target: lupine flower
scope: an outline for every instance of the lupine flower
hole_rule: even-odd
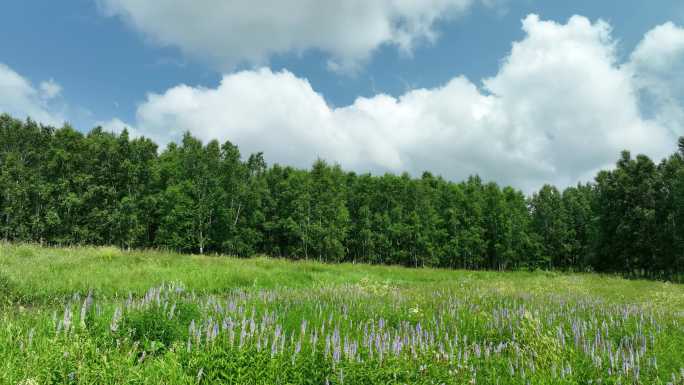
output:
[[[118,331],[119,325],[120,320],[121,322],[122,316],[122,311],[120,307],[116,307],[115,311],[112,318],[110,325],[110,331],[114,333]]]

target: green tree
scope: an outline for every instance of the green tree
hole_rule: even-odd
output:
[[[216,250],[216,245],[222,243],[220,239],[212,239],[212,228],[217,222],[219,206],[226,196],[221,188],[218,172],[220,163],[220,148],[216,141],[209,142],[206,146],[188,133],[183,138],[181,146],[171,144],[161,156],[161,175],[165,188],[161,195],[162,216],[157,241],[158,246],[167,246],[177,250],[205,252],[210,249]]]
[[[602,270],[638,273],[643,269],[648,271],[657,261],[657,243],[656,238],[659,230],[656,219],[656,194],[659,176],[653,163],[648,157],[641,155],[632,160],[629,152],[624,151],[614,170],[600,172],[596,179],[597,187],[597,205],[599,220],[598,256],[597,267]]]
[[[548,185],[544,185],[539,192],[534,194],[530,200],[531,223],[533,231],[539,235],[541,242],[541,249],[543,260],[548,261],[549,265],[548,267],[567,268],[571,265],[570,249],[568,232],[568,220],[561,194],[554,186]]]
[[[564,210],[566,215],[565,219],[567,234],[566,242],[567,262],[569,266],[576,270],[583,270],[590,266],[595,257],[596,227],[596,216],[593,208],[594,194],[594,188],[589,184],[579,184],[575,187],[570,187],[564,190],[562,197]]]
[[[312,244],[312,252],[321,260],[340,261],[344,259],[346,255],[345,243],[349,225],[349,216],[347,208],[345,175],[339,166],[328,166],[324,161],[319,159],[313,165],[310,175],[310,189],[309,196],[310,218],[307,218]]]
[[[649,158],[624,152],[613,170],[600,171],[594,182],[567,188],[562,192],[547,184],[528,199],[518,190],[483,182],[477,175],[457,184],[425,172],[417,179],[406,174],[356,175],[318,159],[309,171],[276,165],[269,168],[260,152],[243,159],[237,146],[228,141],[203,143],[186,133],[180,144],[172,143],[158,156],[156,143],[144,138],[131,139],[126,130],[119,134],[104,132],[99,126],[84,134],[67,125],[55,128],[0,115],[0,238],[9,241],[31,241],[60,245],[78,244],[115,245],[125,248],[157,246],[187,252],[219,252],[242,256],[260,253],[291,258],[310,258],[337,262],[346,260],[409,265],[480,269],[554,268],[611,271],[670,278],[684,272],[684,137],[678,140],[678,152],[655,165]]]

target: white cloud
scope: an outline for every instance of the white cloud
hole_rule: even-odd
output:
[[[123,121],[118,118],[114,118],[107,121],[99,121],[94,124],[100,127],[106,132],[110,132],[116,134],[121,134],[125,128],[128,132],[130,138],[133,138],[142,136],[135,128],[135,127]]]
[[[675,134],[684,135],[684,109],[682,105],[684,98],[684,47],[684,29],[669,22],[655,28],[648,32],[632,54],[629,68],[633,71],[636,85],[642,94],[642,98],[649,113],[653,114],[658,122],[666,126]]]
[[[339,108],[328,105],[307,81],[285,71],[275,73],[268,69],[240,72],[224,76],[217,88],[176,86],[161,94],[150,94],[137,111],[136,126],[139,131],[163,143],[177,139],[186,129],[203,139],[232,140],[246,153],[264,151],[268,161],[307,167],[319,156],[358,171],[408,171],[416,174],[427,169],[456,181],[475,173],[485,178],[531,191],[544,183],[567,185],[590,179],[598,169],[611,166],[623,148],[646,154],[657,159],[673,151],[675,138],[672,131],[655,119],[645,118],[640,110],[639,85],[633,63],[620,64],[617,59],[609,25],[601,21],[593,23],[577,15],[564,24],[540,20],[532,14],[523,20],[524,39],[515,43],[495,76],[484,80],[482,89],[464,77],[457,77],[438,88],[412,90],[397,98],[381,94],[368,98],[359,98],[351,105]],[[632,61],[637,61],[638,49]]]
[[[52,99],[56,97],[61,93],[62,87],[52,79],[48,80],[40,83],[41,96],[45,99]]]
[[[523,22],[523,29],[527,35],[524,40],[514,43],[510,54],[495,77],[484,80],[485,87],[499,100],[500,111],[506,118],[501,151],[519,151],[521,156],[545,167],[546,172],[539,175],[540,180],[549,180],[561,184],[571,184],[584,175],[591,175],[597,169],[611,165],[623,148],[659,157],[672,148],[673,141],[664,129],[653,122],[643,118],[630,72],[622,68],[617,61],[610,26],[602,21],[592,23],[584,17],[574,16],[565,24],[539,20],[538,16],[530,15]]]
[[[58,112],[49,104],[47,99],[51,99],[57,96],[61,88],[55,81],[42,82],[39,91],[25,78],[6,65],[0,63],[0,113],[7,113],[17,118],[22,118],[30,117],[34,120],[45,124],[56,125],[60,125],[64,120],[60,113]]]
[[[409,53],[417,42],[434,40],[437,36],[434,27],[436,21],[455,17],[466,11],[475,0],[343,0],[264,0],[256,2],[245,0],[206,0],[202,1],[166,0],[97,0],[106,15],[120,17],[159,44],[176,46],[192,55],[208,58],[224,69],[229,69],[240,63],[264,64],[272,55],[316,49],[331,55],[330,68],[337,70],[352,70],[370,55],[373,50],[384,44],[394,45]]]

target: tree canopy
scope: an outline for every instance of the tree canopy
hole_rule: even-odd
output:
[[[463,182],[451,182],[427,172],[420,176],[355,174],[319,159],[307,170],[278,165],[267,166],[262,153],[243,157],[236,144],[213,141],[206,144],[188,134],[162,151],[148,138],[130,138],[127,131],[115,135],[96,127],[85,135],[67,125],[57,128],[0,115],[0,237],[6,241],[35,242],[52,245],[115,245],[125,248],[166,248],[189,253],[220,253],[247,257],[261,252],[276,257],[474,269],[542,268],[620,272],[666,278],[684,271],[684,138],[679,138],[677,152],[657,163],[645,156],[623,152],[613,169],[599,172],[594,181],[560,190],[547,184],[528,198],[520,191],[472,176]]]

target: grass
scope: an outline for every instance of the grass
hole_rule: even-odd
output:
[[[306,384],[590,384],[684,384],[684,285],[589,274],[566,274],[550,272],[475,272],[346,264],[328,265],[310,261],[295,262],[268,258],[239,259],[213,256],[192,256],[154,251],[123,251],[113,248],[43,248],[33,245],[0,244],[0,384],[155,384],[159,383]]]

